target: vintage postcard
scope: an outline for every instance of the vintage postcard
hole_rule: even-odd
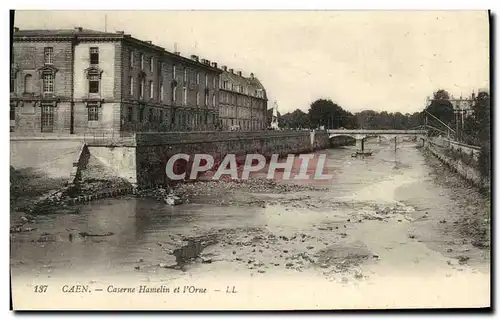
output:
[[[13,310],[350,310],[373,309],[468,308],[488,309],[491,305],[490,235],[491,223],[490,12],[486,11],[41,11],[16,10],[11,12],[10,134],[10,266]]]

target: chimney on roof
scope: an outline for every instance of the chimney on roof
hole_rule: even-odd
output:
[[[18,32],[19,30],[19,28],[18,27],[14,27],[14,32]]]
[[[199,60],[198,56],[195,55],[191,55],[191,59],[198,62]]]
[[[225,71],[227,71],[227,66],[222,66],[221,68]]]
[[[237,72],[238,76],[242,77],[240,76],[242,76],[242,72],[240,71]]]
[[[250,76],[250,77],[253,81],[254,77],[254,73],[251,73]]]
[[[206,64],[207,64],[208,60],[204,59],[201,59],[201,63]]]
[[[125,31],[116,31],[116,34],[122,34],[123,36],[124,32]]]
[[[150,40],[144,42],[147,42],[145,43],[152,44],[152,41],[148,41]]]
[[[83,28],[81,27],[76,27],[73,29],[77,32],[82,32]]]
[[[180,55],[180,52],[176,51],[173,53],[176,55]]]
[[[217,68],[217,62],[212,62],[212,67]]]
[[[232,69],[229,69],[229,72],[233,74],[234,74],[234,69],[230,68]]]

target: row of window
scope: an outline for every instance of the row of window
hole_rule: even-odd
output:
[[[155,95],[155,87],[154,83],[151,79],[147,84],[147,89],[149,93],[149,98],[153,99]],[[146,85],[146,81],[143,77],[139,82],[139,97],[143,99]],[[129,77],[129,93],[132,97],[134,95],[135,81],[134,77]],[[183,87],[183,97],[182,101],[186,106],[188,103],[188,89],[185,87]],[[164,101],[164,96],[165,96],[163,83],[160,83],[159,88],[160,92],[160,101]],[[172,89],[172,101],[177,101],[177,95],[178,87],[174,86]],[[196,92],[196,105],[199,106],[200,104],[200,92]],[[209,93],[205,91],[205,105],[208,106],[209,104]],[[214,92],[212,95],[212,106],[216,106],[216,95]]]
[[[45,94],[49,94],[54,93],[54,84],[55,74],[50,72],[42,73],[42,92]],[[34,80],[32,74],[25,74],[23,84],[24,89],[24,93],[34,93]],[[89,93],[99,93],[99,89],[100,79],[98,75],[89,75]],[[12,92],[14,92],[15,84],[15,78],[11,76],[11,86]]]
[[[221,98],[221,102],[223,103],[235,105],[240,106],[251,107],[255,107],[259,108],[263,105],[263,101],[251,101],[251,97],[245,97],[238,95],[230,93],[222,92],[220,92]]]
[[[43,74],[43,93],[52,93],[54,90],[54,74]],[[221,82],[221,88],[238,92],[248,94],[248,88],[239,85],[235,85],[226,80]],[[89,93],[99,93],[99,84],[100,80],[98,75],[89,75]],[[89,55],[90,65],[99,65],[99,47],[89,47]],[[44,47],[44,64],[53,64],[53,47]],[[150,57],[148,61],[150,71],[154,72],[154,57]],[[189,81],[189,68],[184,68],[184,78],[183,76],[185,82]],[[205,87],[208,87],[209,83],[209,75],[205,72],[204,79]],[[263,96],[263,91],[259,89],[255,92],[255,96],[262,98]],[[135,64],[133,51],[130,55],[130,63],[132,67]],[[141,69],[144,69],[144,55],[142,52],[140,57],[141,65]],[[200,85],[200,74],[198,71],[195,77],[196,84]],[[173,78],[176,79],[177,70],[177,66],[173,64]],[[229,103],[230,96],[222,96],[222,101]],[[217,78],[213,76],[212,87],[216,88]],[[153,87],[150,85],[150,97],[153,97]],[[133,90],[133,78],[131,78],[131,90]],[[233,99],[232,103],[236,104],[236,99],[233,95],[232,99]],[[247,100],[244,105],[249,105],[249,101]],[[140,91],[142,97],[144,91]]]
[[[220,112],[220,116],[226,118],[236,118],[247,119],[254,118],[254,119],[258,118],[257,113],[251,114],[248,110],[244,109],[236,110],[238,109],[234,108],[221,107]]]
[[[223,128],[228,129],[232,126],[237,125],[243,130],[248,130],[252,129],[253,130],[262,129],[264,128],[264,124],[262,122],[256,121],[241,120],[235,119],[221,119],[221,121]]]
[[[222,89],[234,91],[245,94],[248,94],[248,88],[241,85],[239,85],[232,83],[227,80],[223,80],[220,86],[221,90]]]
[[[44,72],[42,75],[42,92],[45,94],[50,93],[54,93],[54,86],[55,74],[51,72]],[[89,75],[89,93],[99,93],[99,87],[100,79],[99,75],[95,74],[93,75]],[[33,93],[34,89],[33,82],[34,82],[32,74],[26,74],[23,81],[24,93]],[[89,51],[90,57],[90,65],[99,65],[99,47],[91,47]],[[53,47],[44,47],[44,64],[53,64]],[[11,92],[14,92],[15,84],[15,75],[11,74]]]
[[[239,109],[232,107],[227,107],[221,106],[220,109],[220,116],[224,118],[234,118],[247,119],[251,118],[255,120],[260,120],[264,118],[264,116],[263,112],[255,112],[251,113],[248,109],[244,109],[240,108]]]
[[[245,99],[228,93],[221,92],[221,101],[227,103],[231,103],[234,105],[242,105],[240,101],[244,101],[244,106],[250,107],[250,98]],[[43,93],[54,93],[54,73],[44,73],[42,76],[42,87]],[[98,94],[100,90],[100,77],[96,74],[91,74],[88,78],[88,85],[89,93]],[[24,93],[33,93],[33,76],[30,74],[26,74],[24,80]],[[148,85],[149,97],[154,99],[154,82],[149,80]],[[146,80],[142,79],[139,82],[139,91],[140,97],[144,97],[145,81]],[[183,91],[183,104],[188,105],[188,90],[184,86]],[[130,95],[134,94],[135,83],[133,77],[130,77]],[[160,101],[164,101],[164,87],[162,82],[159,87],[160,93]],[[177,88],[176,86],[172,88],[172,101],[177,101]],[[209,106],[209,94],[205,93],[204,105]],[[196,106],[200,106],[200,93],[196,92]],[[212,93],[212,106],[216,106],[216,95]],[[262,101],[258,101],[257,104],[259,107],[262,103]],[[14,86],[12,83],[12,89]]]
[[[190,68],[184,68],[183,73],[183,80],[188,83],[190,76]],[[154,72],[154,58],[152,55],[148,60],[148,68],[150,72]],[[143,70],[145,69],[145,55],[142,53],[140,53],[140,69]],[[130,56],[130,65],[132,69],[135,65],[135,53],[131,51]],[[172,79],[177,79],[177,66],[173,64],[172,69]],[[198,86],[201,82],[201,75],[198,71],[197,73],[193,75]],[[209,77],[208,73],[204,73],[204,81],[205,87],[209,87]],[[217,77],[214,76],[212,79],[212,87],[215,88],[217,84]],[[159,72],[161,75],[163,70],[165,70],[165,63],[162,63],[158,66],[160,67]]]
[[[90,64],[93,65],[98,65],[99,63],[99,48],[97,47],[91,47],[89,48],[89,52]],[[54,58],[54,52],[53,47],[45,47],[44,50],[44,64],[49,64],[49,65],[53,64]]]
[[[170,123],[184,123],[203,124],[214,123],[216,118],[215,114],[191,114],[183,112],[179,112],[176,114],[171,114],[169,121],[168,117],[168,113],[164,112],[164,110],[156,110],[152,108],[148,108],[148,114],[145,118],[145,107],[135,108],[132,106],[128,107],[127,119],[130,123],[134,122],[134,114],[137,114],[137,122],[144,122],[146,119],[148,123],[162,122],[167,124]]]
[[[235,91],[241,93],[248,94],[248,87],[231,83],[227,80],[222,81],[221,78],[220,84],[220,88]],[[99,47],[89,47],[89,55],[90,65],[99,65]],[[53,64],[53,47],[44,47],[44,60],[45,64]],[[149,70],[154,73],[154,57],[150,57],[148,60]],[[251,95],[264,99],[263,90],[258,89]],[[189,69],[185,67],[183,77],[185,82],[189,81]],[[177,79],[177,65],[172,65],[173,79]],[[140,55],[141,67],[142,71],[144,68],[145,60],[143,52]],[[204,78],[204,83],[207,88],[209,84],[209,77],[208,73],[205,73]],[[130,65],[134,66],[135,62],[134,58],[135,56],[133,52],[130,53]],[[195,76],[196,84],[200,85],[200,74],[198,71]],[[213,77],[212,86],[214,88],[216,87],[217,77]],[[160,75],[164,66],[164,62],[160,66]]]
[[[219,85],[220,89],[235,91],[242,94],[249,95],[249,88],[242,85],[238,85],[233,83],[228,80],[222,80],[221,78]],[[264,98],[264,93],[262,89],[256,89],[256,90],[250,93],[250,95],[256,97],[260,98]]]

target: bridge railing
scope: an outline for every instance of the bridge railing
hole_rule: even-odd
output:
[[[377,129],[330,129],[326,131],[329,133],[335,133],[356,134],[369,134],[373,133],[388,134],[425,134],[428,132],[425,130],[395,130],[389,129],[391,130]]]

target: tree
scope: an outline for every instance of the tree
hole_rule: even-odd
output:
[[[344,127],[350,127],[354,125],[353,116],[350,112],[345,111],[342,107],[335,103],[330,100],[324,99],[319,99],[312,103],[308,112],[311,127],[316,128],[314,127],[324,126],[327,128],[332,128],[332,129]]]
[[[491,121],[490,117],[491,111],[490,98],[489,93],[483,91],[478,93],[478,96],[474,108],[478,132],[478,138],[481,148],[479,159],[479,168],[482,175],[486,177],[491,175]]]
[[[309,118],[308,114],[305,113],[299,109],[297,109],[291,113],[284,114],[281,118],[284,127],[291,128],[309,128],[310,126]]]
[[[442,89],[436,91],[433,95],[433,99],[430,104],[425,110],[441,121],[438,121],[432,117],[427,117],[429,125],[439,128],[444,131],[448,130],[441,122],[450,127],[454,127],[453,126],[455,122],[454,110],[453,106],[449,100],[449,95],[447,91]]]
[[[357,127],[365,129],[411,129],[421,125],[419,113],[410,114],[408,113],[404,115],[400,112],[392,113],[387,113],[385,110],[379,113],[375,111],[371,110],[365,110],[360,112],[356,113],[355,117],[357,125]]]
[[[434,100],[443,101],[448,101],[450,100],[450,96],[448,92],[447,91],[443,89],[440,89],[433,93],[433,98]]]
[[[365,110],[355,114],[356,119],[358,127],[362,129],[376,129],[377,127],[376,120],[378,113],[372,110]]]
[[[490,117],[491,108],[490,103],[490,97],[488,93],[483,91],[484,92],[479,92],[474,107],[474,112],[476,120],[478,127],[478,135],[481,143],[490,143],[491,126]]]

